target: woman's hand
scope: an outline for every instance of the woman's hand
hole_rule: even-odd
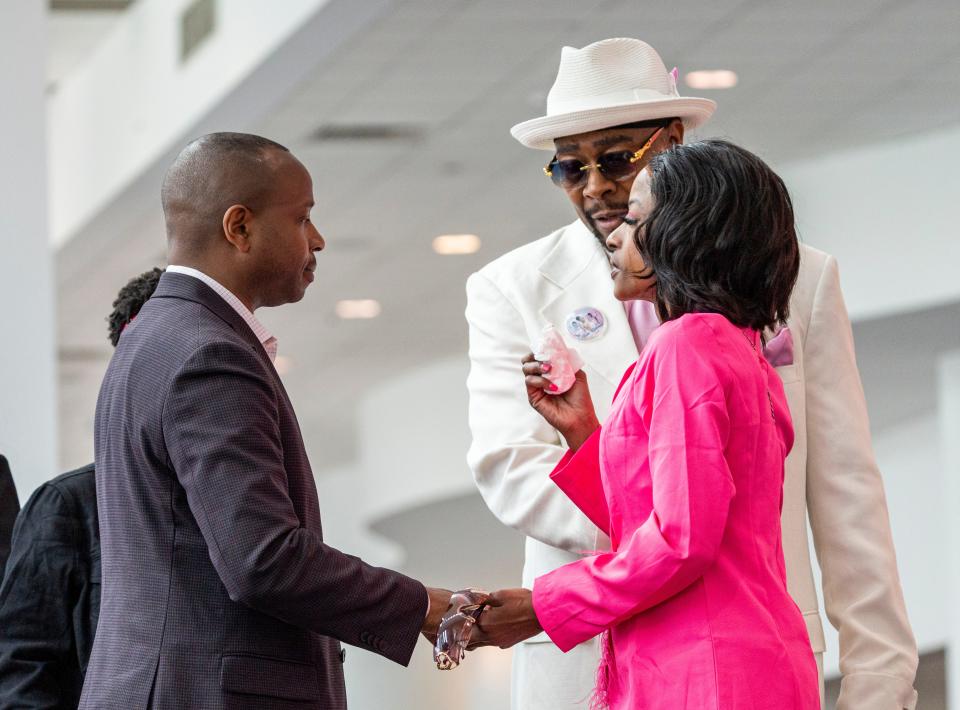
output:
[[[516,588],[497,591],[491,594],[481,614],[467,650],[470,650],[483,646],[495,646],[506,649],[539,633],[543,630],[536,616],[532,600],[532,591],[524,588]]]
[[[554,385],[543,376],[549,372],[550,364],[537,361],[532,353],[528,353],[522,360],[522,369],[524,374],[529,403],[545,420],[561,433],[571,450],[577,450],[580,446],[600,425],[595,412],[588,386],[586,374],[582,369],[575,374],[575,381],[571,389],[560,395],[546,393]]]

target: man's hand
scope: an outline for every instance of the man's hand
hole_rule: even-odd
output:
[[[582,369],[575,374],[575,381],[571,389],[560,395],[548,394],[548,390],[554,385],[542,375],[549,372],[550,364],[537,361],[532,353],[528,353],[521,361],[530,405],[549,423],[562,434],[570,449],[575,451],[600,425],[594,407],[588,386],[586,374]]]
[[[523,588],[516,588],[497,591],[492,594],[474,629],[468,649],[472,649],[482,646],[496,646],[506,649],[542,631],[533,609],[531,590]]]
[[[421,633],[431,644],[435,644],[438,629],[443,616],[450,607],[450,599],[453,593],[449,590],[438,588],[434,588],[426,587],[429,597],[429,610],[422,626]]]

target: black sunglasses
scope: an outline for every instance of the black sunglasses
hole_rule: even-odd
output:
[[[663,129],[662,127],[653,133],[644,145],[638,151],[622,151],[605,153],[599,156],[595,164],[586,164],[579,160],[573,159],[559,160],[555,157],[543,170],[554,184],[565,189],[574,189],[585,183],[590,169],[595,168],[607,178],[619,181],[634,177],[639,169],[639,162]]]

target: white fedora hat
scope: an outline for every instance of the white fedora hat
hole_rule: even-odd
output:
[[[681,97],[677,91],[675,73],[667,71],[658,53],[645,42],[630,38],[610,38],[593,43],[581,49],[563,47],[557,77],[547,97],[547,115],[514,125],[510,133],[523,145],[534,149],[554,150],[553,139],[628,123],[674,117],[680,118],[688,130],[705,123],[716,109],[716,102],[705,98]]]

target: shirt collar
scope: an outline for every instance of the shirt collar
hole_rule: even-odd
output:
[[[166,268],[167,272],[184,274],[200,280],[212,289],[229,305],[238,313],[258,339],[270,358],[271,362],[275,361],[278,348],[278,341],[263,325],[245,305],[229,290],[210,276],[192,267],[176,265],[171,265]]]

